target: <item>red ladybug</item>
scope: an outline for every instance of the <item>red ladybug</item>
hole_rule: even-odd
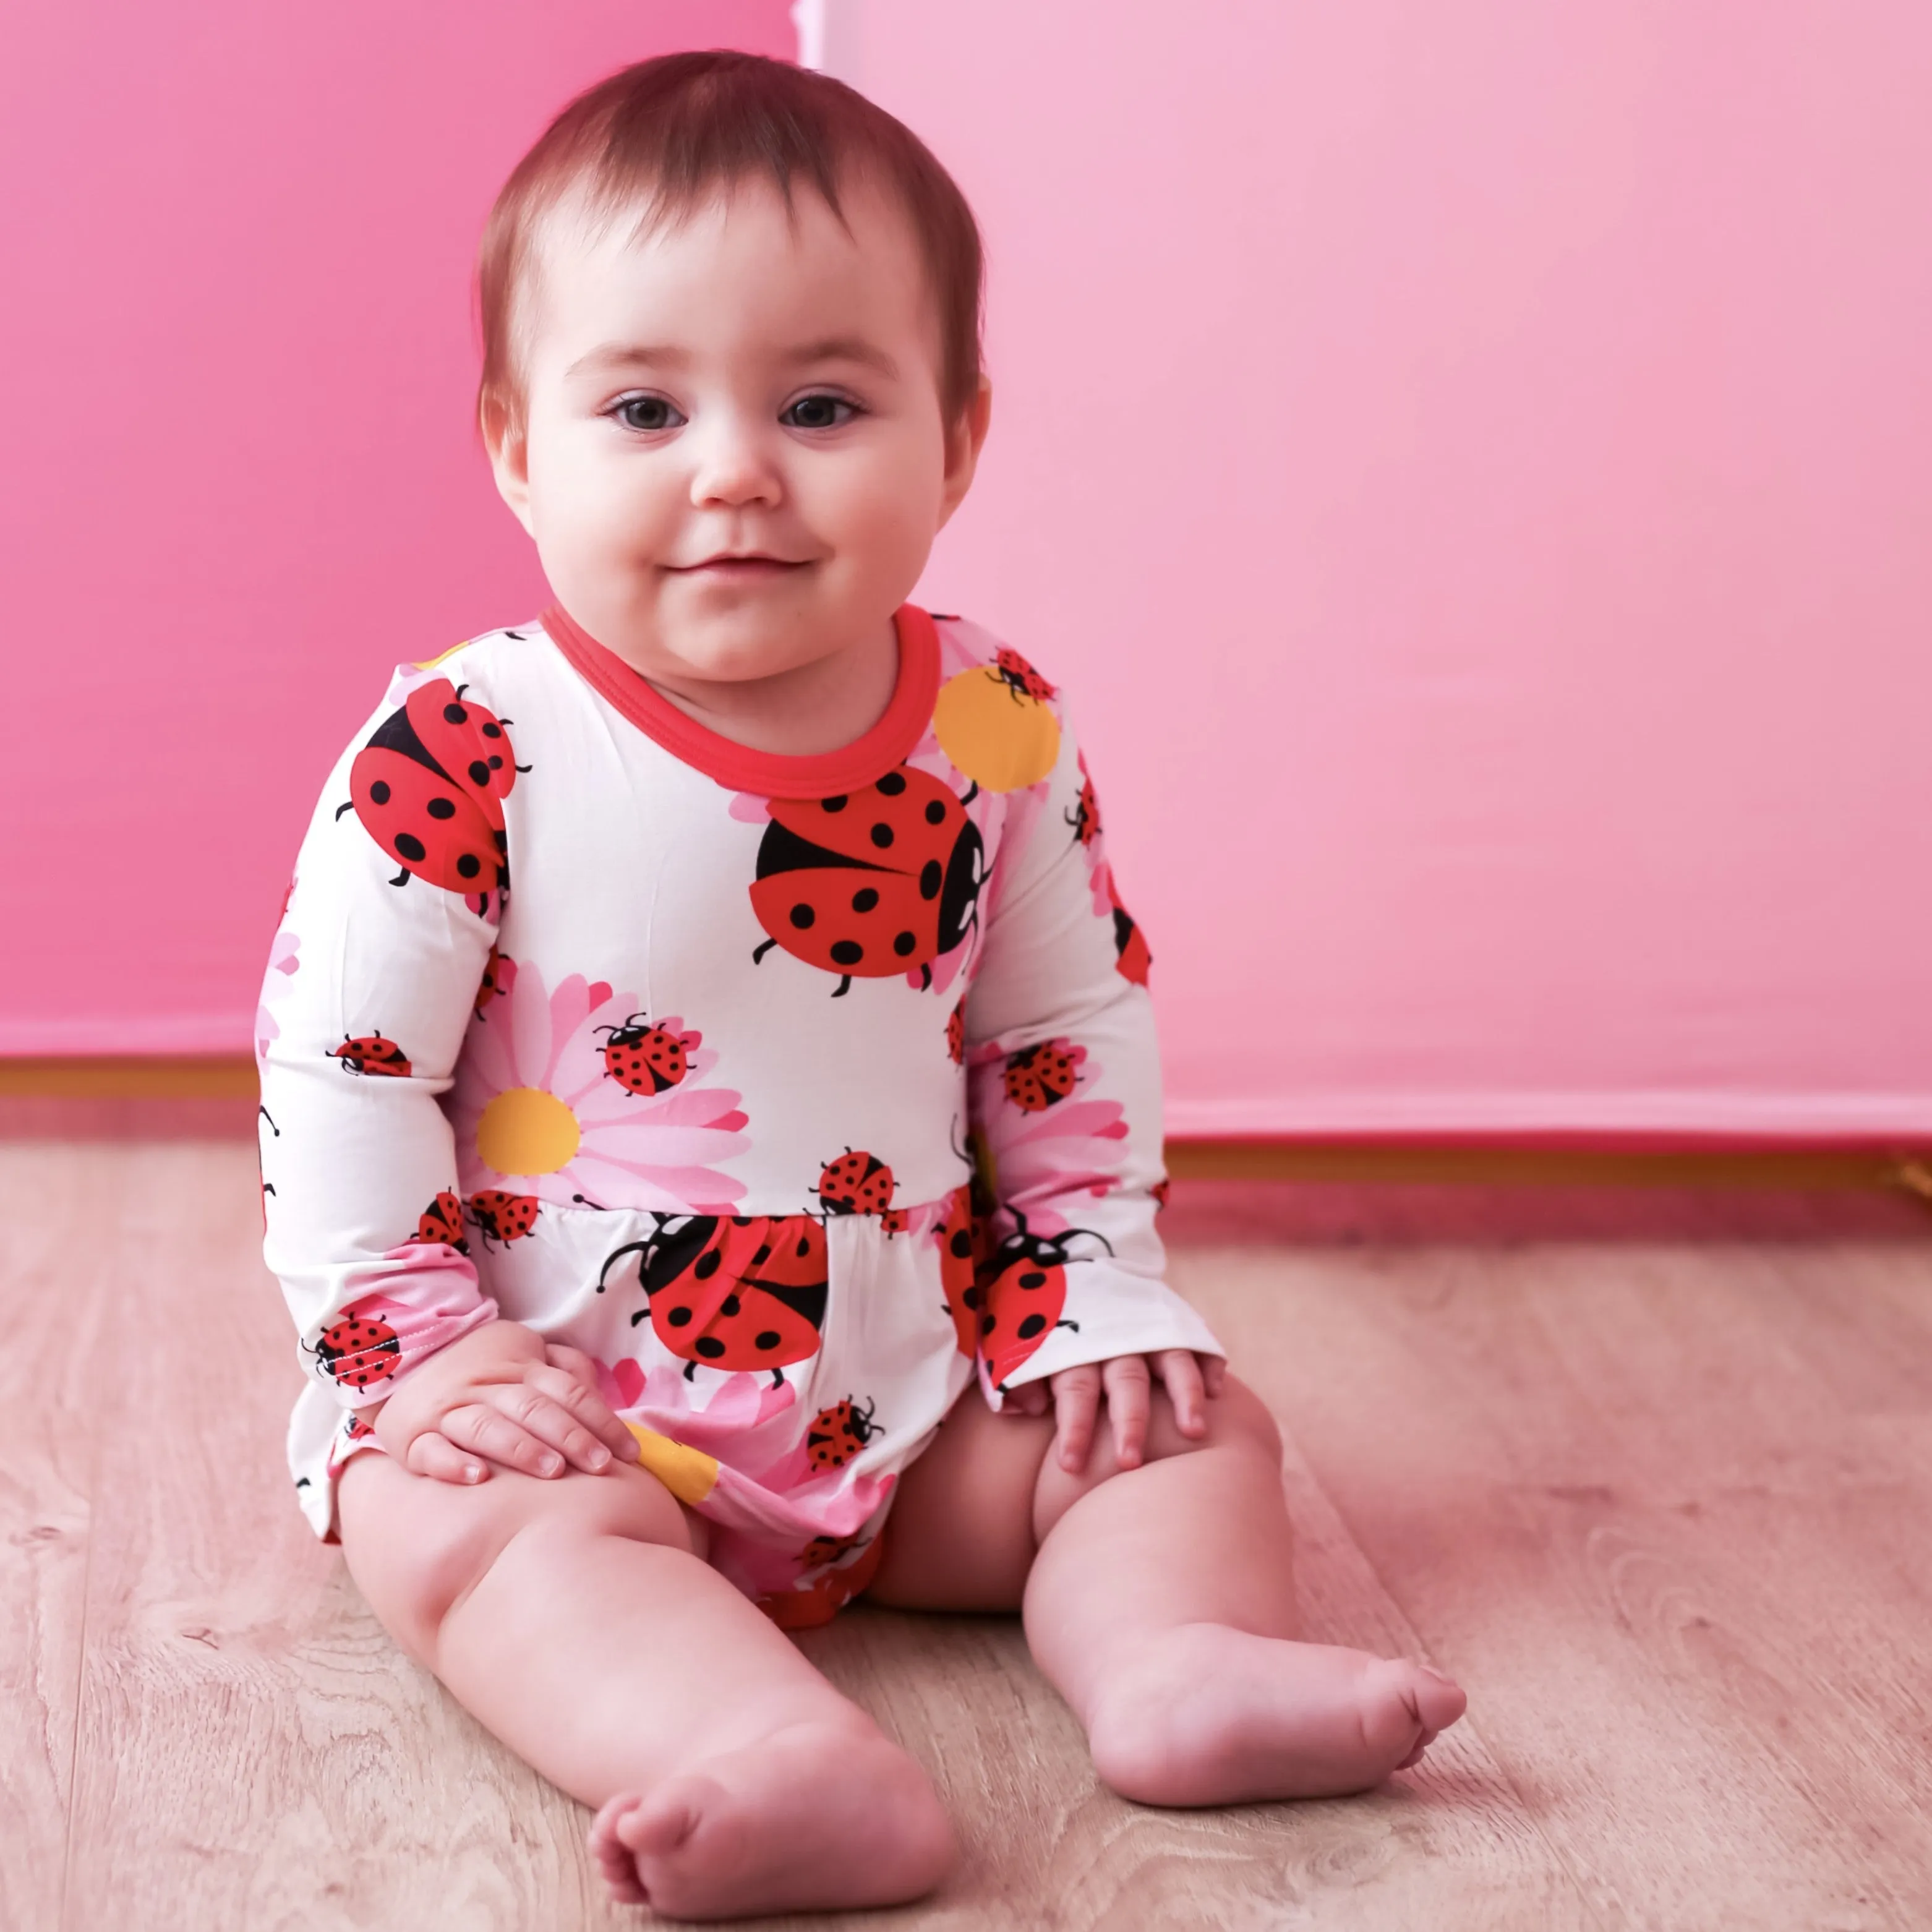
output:
[[[410,1238],[411,1243],[440,1244],[466,1254],[470,1250],[464,1232],[461,1202],[454,1192],[441,1191],[419,1218],[418,1232]]]
[[[314,1352],[320,1367],[340,1385],[360,1390],[384,1382],[394,1375],[400,1365],[400,1344],[395,1330],[386,1322],[373,1317],[345,1315],[320,1333]]]
[[[1100,832],[1100,812],[1095,790],[1085,770],[1083,758],[1081,764],[1082,788],[1074,809],[1066,820],[1073,829],[1076,840],[1083,847],[1090,848]]]
[[[848,992],[853,977],[881,978],[920,969],[929,985],[932,961],[959,946],[972,926],[983,878],[983,842],[960,799],[936,776],[902,764],[862,790],[809,802],[775,799],[757,859],[757,878],[749,890],[754,910],[768,938],[753,952],[758,962],[776,945],[806,963],[841,976],[834,998]]]
[[[1168,1205],[1171,1193],[1171,1179],[1165,1177],[1150,1188],[1150,1191],[1156,1204],[1156,1212],[1165,1210]]]
[[[850,1150],[825,1166],[815,1190],[826,1215],[886,1214],[896,1184],[890,1167],[868,1152]]]
[[[473,1010],[478,1017],[482,1016],[487,1006],[495,998],[501,990],[499,970],[502,958],[499,948],[493,944],[485,963],[474,1001]]]
[[[411,1074],[412,1065],[399,1045],[379,1034],[359,1036],[345,1036],[344,1045],[328,1050],[328,1056],[338,1058],[345,1070],[353,1074],[404,1077]]]
[[[482,1236],[487,1250],[497,1242],[508,1244],[530,1235],[540,1212],[541,1203],[536,1197],[513,1195],[500,1190],[485,1190],[472,1195],[467,1202],[468,1217]]]
[[[806,1444],[812,1466],[820,1469],[841,1468],[883,1430],[872,1420],[873,1404],[869,1401],[862,1411],[854,1398],[848,1397],[819,1412],[814,1418],[806,1437]]]
[[[802,1567],[807,1569],[820,1568],[834,1562],[856,1546],[863,1539],[856,1536],[842,1538],[821,1536],[811,1539],[798,1556]]]
[[[356,1442],[373,1436],[375,1432],[374,1425],[358,1414],[352,1414],[347,1420],[344,1432],[346,1441]]]
[[[1053,1238],[1029,1234],[1023,1214],[1016,1214],[1018,1231],[1002,1242],[992,1258],[980,1325],[980,1347],[994,1385],[1004,1392],[1006,1382],[1040,1347],[1048,1334],[1058,1325],[1078,1330],[1078,1324],[1061,1317],[1066,1294],[1065,1268],[1084,1257],[1069,1257],[1067,1245],[1082,1235],[1100,1240],[1112,1252],[1105,1238],[1092,1231],[1073,1228]]]
[[[400,709],[385,718],[354,759],[350,770],[351,800],[336,812],[338,819],[352,808],[370,837],[403,868],[392,884],[402,886],[412,873],[430,884],[469,897],[481,913],[490,890],[508,890],[507,845],[502,805],[519,770],[503,722],[441,677],[416,686]]]
[[[950,1014],[946,1024],[946,1035],[949,1056],[956,1065],[963,1065],[964,1057],[964,998]]]
[[[1030,1113],[1041,1113],[1070,1096],[1075,1090],[1078,1074],[1076,1054],[1064,1040],[1052,1040],[1023,1049],[1007,1058],[1004,1078],[1006,1096],[1016,1108]]]
[[[1117,954],[1116,970],[1129,981],[1143,986],[1148,986],[1151,955],[1144,934],[1121,903],[1110,872],[1108,884],[1112,912]]]
[[[828,1272],[824,1227],[812,1216],[742,1217],[657,1216],[658,1229],[648,1240],[624,1244],[608,1257],[598,1281],[602,1292],[612,1268],[625,1256],[635,1253],[647,1308],[632,1317],[634,1324],[648,1314],[656,1336],[671,1352],[686,1360],[688,1380],[698,1364],[732,1372],[771,1370],[775,1385],[783,1382],[782,1368],[817,1353],[827,1296]]]
[[[1009,688],[1016,699],[1024,697],[1045,702],[1055,695],[1055,688],[1032,667],[1022,656],[1008,648],[1002,647],[998,651],[994,668],[999,677]]]
[[[682,1082],[689,1070],[686,1042],[697,1043],[698,1035],[675,1035],[662,1028],[651,1024],[644,1014],[634,1014],[618,1027],[599,1027],[594,1030],[611,1035],[603,1052],[607,1074],[632,1093],[645,1096],[663,1093]]]
[[[976,1280],[975,1233],[970,1187],[962,1186],[949,1197],[946,1216],[934,1232],[940,1246],[940,1271],[946,1304],[953,1321],[958,1352],[970,1357],[975,1354],[982,1298]]]

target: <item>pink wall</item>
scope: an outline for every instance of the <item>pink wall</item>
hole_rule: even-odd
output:
[[[565,99],[626,61],[682,46],[731,44],[789,56],[796,44],[783,0],[464,0],[464,4],[260,4],[260,0],[8,0],[0,8],[0,584],[6,620],[0,817],[8,900],[0,960],[0,1053],[248,1051],[256,991],[290,865],[326,770],[380,693],[388,668],[540,608],[542,585],[526,541],[496,496],[469,424],[476,369],[467,278],[481,220],[508,168]]]
[[[1547,6],[1520,0],[1154,5],[991,0],[946,9],[827,0],[826,62],[914,124],[958,175],[989,233],[995,425],[980,482],[928,575],[932,599],[980,616],[1073,686],[1131,904],[1153,940],[1175,1129],[1196,1132],[1622,1131],[1808,1136],[1932,1134],[1932,12],[1917,0],[1683,0],[1678,5]]]
[[[1537,1131],[1932,1136],[1932,544],[1931,14],[1910,1],[1688,0],[1675,7],[1260,4],[828,1],[828,59],[926,134],[974,197],[991,238],[996,424],[982,481],[930,573],[929,596],[1001,627],[1074,687],[1132,904],[1154,940],[1176,1128],[1198,1131]],[[556,104],[622,60],[681,44],[791,48],[783,0],[308,8],[22,0],[0,12],[0,577],[9,618],[0,807],[10,902],[0,958],[0,1052],[242,1050],[274,908],[317,783],[390,664],[534,609],[541,586],[470,436],[469,254],[494,186]]]

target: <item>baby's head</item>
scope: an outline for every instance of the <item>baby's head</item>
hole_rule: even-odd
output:
[[[838,82],[776,62],[727,52],[674,55],[626,69],[581,96],[562,113],[513,172],[490,214],[478,261],[484,361],[478,413],[500,490],[534,538],[557,599],[581,626],[645,673],[728,682],[771,675],[830,656],[884,624],[916,583],[934,536],[970,484],[989,410],[980,352],[980,242],[957,187],[909,130]]]

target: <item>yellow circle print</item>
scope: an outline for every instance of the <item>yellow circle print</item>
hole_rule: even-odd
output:
[[[503,1090],[487,1103],[476,1132],[477,1153],[484,1162],[500,1175],[546,1174],[561,1168],[576,1154],[580,1139],[580,1128],[570,1107],[552,1094],[540,1088],[525,1087]]]
[[[934,711],[934,728],[941,748],[956,769],[989,792],[1007,792],[1036,784],[1052,772],[1060,754],[1060,727],[1048,705],[1014,688],[993,667],[979,667],[956,674],[942,686]]]

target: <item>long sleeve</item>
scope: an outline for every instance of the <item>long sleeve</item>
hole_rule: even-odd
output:
[[[1120,905],[1105,852],[1096,797],[1063,713],[1059,756],[1045,782],[1011,799],[1008,836],[1018,848],[1002,852],[991,898],[984,952],[965,1008],[969,1094],[977,1165],[994,1197],[990,1254],[982,1270],[981,1383],[996,1408],[1003,1391],[1087,1362],[1172,1348],[1223,1353],[1201,1317],[1167,1285],[1155,1216],[1165,1190],[1160,1076],[1144,938]]]
[[[384,702],[330,775],[302,846],[267,974],[256,1023],[266,1259],[280,1282],[296,1327],[302,1368],[346,1408],[368,1405],[389,1394],[397,1376],[496,1313],[470,1258],[452,1130],[440,1104],[492,961],[508,859],[502,800],[515,777],[508,736],[493,714],[445,676],[407,665],[399,668]]]

